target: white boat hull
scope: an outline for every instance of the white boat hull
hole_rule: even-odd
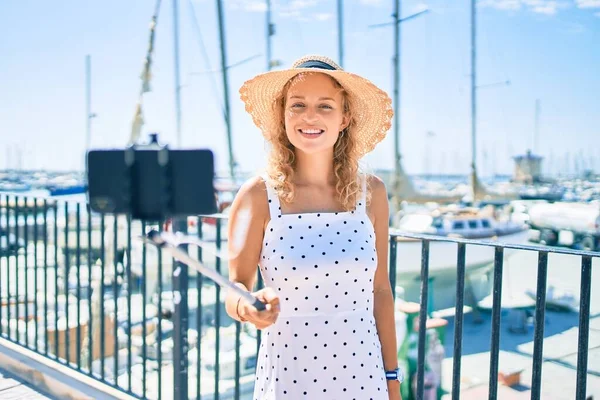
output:
[[[429,309],[434,310],[454,307],[456,298],[457,262],[458,244],[450,242],[431,241],[429,251]],[[494,254],[494,248],[490,246],[474,245],[466,245],[466,263],[465,300],[466,304],[471,303],[470,295],[477,301],[489,294],[493,283],[489,273],[493,270]],[[399,295],[408,301],[419,302],[420,298],[421,274],[421,263],[422,241],[404,239],[398,242],[396,269],[397,276],[396,285],[404,293]],[[528,242],[529,234],[527,229],[519,232],[503,236],[496,239],[498,243],[524,244]],[[505,260],[511,256],[516,250],[507,249],[504,253]]]

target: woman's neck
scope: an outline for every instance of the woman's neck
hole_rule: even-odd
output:
[[[297,152],[294,179],[296,185],[310,185],[326,187],[335,183],[335,177],[333,167],[333,155],[321,153],[317,154],[308,154]]]

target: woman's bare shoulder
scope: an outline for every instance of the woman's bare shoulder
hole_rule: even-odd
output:
[[[263,176],[255,176],[245,181],[240,187],[235,197],[232,207],[239,208],[239,207],[248,208],[260,213],[263,212],[268,215],[268,200],[266,186]]]
[[[389,210],[388,195],[386,185],[380,177],[371,174],[367,174],[367,189],[370,195],[370,200],[368,203],[368,213],[373,221],[380,220],[385,220],[387,224]]]
[[[387,200],[387,189],[385,184],[381,178],[373,174],[366,174],[367,183],[367,187],[371,194],[373,200],[383,197]]]

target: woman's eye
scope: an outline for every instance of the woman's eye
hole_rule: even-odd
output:
[[[291,108],[300,108],[304,106],[302,103],[296,103],[292,105]]]
[[[321,106],[322,108],[329,109],[333,109],[333,107],[329,106],[331,105],[325,104]]]

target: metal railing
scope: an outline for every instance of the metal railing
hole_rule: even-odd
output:
[[[466,261],[466,245],[490,246],[494,248],[493,275],[493,298],[490,346],[489,399],[496,399],[498,390],[499,355],[500,347],[501,313],[502,284],[504,261],[504,253],[506,249],[532,251],[538,253],[537,283],[534,326],[534,344],[531,393],[531,399],[541,399],[541,394],[545,312],[546,306],[546,291],[548,272],[548,253],[563,254],[581,257],[581,279],[576,387],[575,400],[586,400],[587,368],[591,290],[592,258],[600,258],[600,253],[576,250],[523,245],[500,244],[496,242],[453,238],[444,238],[420,234],[403,233],[391,236],[396,239],[401,237],[422,240],[421,273],[421,287],[419,321],[419,326],[426,326],[429,283],[429,247],[431,242],[451,242],[457,244],[457,273],[454,341],[452,375],[452,399],[460,399],[462,345],[464,316],[463,317],[464,304]],[[419,329],[417,374],[418,396],[422,396],[424,383],[425,353],[425,329]],[[390,240],[390,266],[397,253],[397,240]],[[395,283],[396,269],[390,268],[390,280]]]
[[[114,217],[89,213],[85,203],[0,194],[0,336],[72,369],[138,398],[241,399],[252,391],[261,332],[231,319],[225,312],[220,288],[212,282],[135,239],[151,228],[164,229],[168,221],[134,221],[126,217]],[[600,253],[403,233],[390,234],[389,278],[395,290],[397,283],[397,264],[399,239],[421,241],[419,327],[427,326],[430,284],[430,243],[446,242],[456,243],[456,297],[453,348],[452,399],[460,398],[467,245],[486,246],[493,249],[493,284],[492,327],[490,340],[489,399],[496,399],[498,390],[502,284],[505,251],[510,249],[537,252],[538,258],[531,399],[540,399],[541,393],[548,254],[559,253],[581,258],[581,283],[577,364],[576,399],[585,400],[590,309],[592,259]],[[225,261],[218,257],[222,244],[222,230],[226,217],[218,215],[188,218],[187,232],[214,244],[214,252],[199,248],[195,252],[199,260],[226,274]],[[426,329],[419,329],[416,380],[416,398],[421,398],[424,390]]]

